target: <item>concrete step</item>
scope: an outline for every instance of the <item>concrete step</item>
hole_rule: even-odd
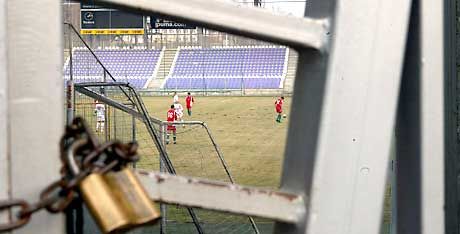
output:
[[[156,78],[151,81],[148,87],[150,89],[159,89],[164,80],[168,75],[177,52],[177,49],[165,49],[161,60],[156,74]]]
[[[149,86],[149,88],[154,89],[159,89],[164,80],[165,79],[156,79],[152,80]]]
[[[283,92],[286,93],[292,93],[293,91],[294,84],[296,71],[297,67],[298,53],[291,49],[289,50],[288,61],[287,70],[283,88]]]

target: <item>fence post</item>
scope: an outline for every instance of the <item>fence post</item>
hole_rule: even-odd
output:
[[[136,120],[134,116],[132,116],[132,141],[135,142],[137,141],[136,134]],[[133,163],[133,168],[136,168],[136,162]],[[131,106],[134,107],[134,104]]]
[[[63,106],[63,92],[62,63],[63,59],[61,1],[55,0],[19,0],[9,1],[1,0],[0,5],[0,27],[8,25],[5,30],[0,30],[2,44],[6,40],[8,50],[7,59],[3,64],[7,64],[8,80],[8,122],[9,130],[7,134],[1,133],[2,137],[8,138],[9,171],[10,177],[9,190],[12,197],[35,201],[39,198],[39,194],[46,185],[59,178],[59,169],[61,165],[59,158],[59,141],[63,131],[64,123]],[[64,232],[64,220],[62,215],[51,215],[46,212],[41,212],[34,215],[30,223],[13,233],[18,234],[39,233],[60,234]],[[1,165],[8,161],[0,161]]]
[[[0,200],[9,199],[9,184],[10,180],[9,169],[10,163],[9,165],[8,144],[9,139],[8,128],[8,94],[7,90],[8,80],[7,67],[8,69],[7,56],[7,49],[8,45],[6,40],[2,40],[0,43],[0,132],[4,134],[0,134]],[[7,0],[0,0],[0,36],[4,39],[7,35],[6,29],[7,15],[7,11],[6,6]],[[0,214],[0,223],[5,223],[8,219],[8,214]]]
[[[161,214],[162,214],[160,226],[161,231],[160,232],[161,234],[165,234],[166,233],[167,217],[167,205],[163,203],[161,203],[160,206]],[[166,126],[167,125],[161,124],[159,126],[160,129],[161,143],[164,147],[165,145],[165,138],[166,130],[165,132]],[[163,161],[162,160],[160,156],[159,159],[160,172],[166,172]]]

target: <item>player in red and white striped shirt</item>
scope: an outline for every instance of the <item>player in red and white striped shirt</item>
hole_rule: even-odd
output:
[[[168,124],[167,127],[166,144],[169,144],[169,136],[172,131],[173,134],[173,144],[176,144],[176,126],[168,123],[170,123],[174,122],[177,120],[177,116],[174,107],[174,105],[171,105],[170,108],[167,113],[167,120]]]

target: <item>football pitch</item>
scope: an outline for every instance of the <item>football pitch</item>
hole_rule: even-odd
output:
[[[286,97],[283,107],[283,111],[287,116],[282,123],[276,123],[274,104],[276,97],[196,97],[191,118],[184,112],[185,120],[198,120],[206,122],[212,131],[221,150],[237,183],[245,185],[259,186],[271,188],[279,188],[282,164],[286,141],[292,98]],[[172,97],[142,97],[151,115],[165,119],[167,110],[172,103]],[[181,157],[196,153],[189,144],[201,145],[200,138],[182,139],[178,133],[177,145],[168,145],[167,149],[172,158]],[[387,188],[385,196],[382,233],[388,233],[391,216],[390,207],[390,188]],[[185,109],[184,96],[180,100]],[[216,171],[223,170],[216,166]]]
[[[209,97],[203,97],[197,96],[190,117],[184,109],[184,120],[195,120],[205,122],[209,127],[228,165],[233,177],[238,184],[276,189],[279,187],[283,158],[285,147],[292,99],[287,97],[283,106],[283,111],[288,117],[282,119],[282,124],[275,121],[276,116],[274,103],[277,97],[235,97],[231,96]],[[168,154],[179,175],[199,177],[230,182],[204,129],[199,126],[177,126],[177,144],[172,144],[172,135],[169,143],[166,147]],[[197,209],[197,214],[203,222],[205,229],[214,233],[228,233],[236,228],[241,230],[232,233],[253,233],[245,216],[226,215]],[[158,156],[152,155],[154,146],[147,132],[141,130],[143,125],[139,122],[135,125],[138,130],[136,134],[140,147],[141,160],[138,164],[139,168],[158,171],[159,167]],[[178,207],[172,205],[167,207],[168,230],[172,233],[188,233],[194,229],[188,214]],[[173,101],[172,97],[159,97],[143,96],[143,101],[151,116],[166,120],[166,114]],[[390,209],[390,191],[388,188],[385,195],[385,211],[383,217],[382,233],[388,233],[391,216]],[[261,233],[271,233],[273,223],[263,219],[255,219]],[[120,118],[124,124],[129,126],[129,121],[125,118]],[[181,96],[180,101],[185,109],[185,97]],[[141,227],[138,233],[146,233]]]
[[[190,118],[184,109],[184,120],[197,120],[206,122],[213,134],[234,177],[237,183],[241,184],[274,188],[279,187],[280,176],[289,120],[285,117],[282,123],[275,122],[275,110],[274,105],[275,97],[196,97]],[[203,152],[203,148],[209,148],[209,144],[203,131],[198,129],[190,130],[190,126],[184,127],[178,126],[177,145],[169,144],[167,150],[173,160],[179,158],[195,157],[199,158],[203,156],[199,153],[211,153],[209,149]],[[144,102],[150,114],[164,120],[166,119],[166,113],[172,103],[172,97],[143,97]],[[289,115],[291,99],[287,97],[282,111]],[[182,96],[180,100],[185,109],[185,100]],[[223,170],[215,167],[216,173]],[[190,167],[189,171],[194,170]]]
[[[285,117],[281,123],[275,122],[275,97],[195,97],[195,103],[192,110],[192,116],[188,116],[184,109],[184,120],[195,120],[205,122],[210,129],[220,149],[233,177],[238,184],[270,188],[275,189],[279,187],[282,163],[289,119]],[[177,144],[172,144],[172,135],[169,143],[166,147],[169,156],[178,174],[230,182],[204,129],[199,126],[177,126]],[[235,216],[206,211],[198,209],[196,211],[207,232],[218,233],[254,233],[246,216]],[[168,230],[172,233],[188,233],[194,229],[187,213],[172,206],[167,207]],[[172,97],[143,97],[144,103],[151,115],[166,121],[166,114],[172,103]],[[138,136],[146,140],[139,139],[141,160],[137,167],[145,169],[158,170],[158,157],[149,157],[151,149],[144,151],[145,144],[152,144],[148,136],[141,136],[143,131],[138,131]],[[260,233],[272,233],[273,223],[263,219],[255,219]],[[291,98],[286,98],[283,111],[289,116]],[[181,96],[180,101],[185,109],[185,99]],[[138,129],[143,129],[140,125]],[[142,155],[145,151],[147,155]]]

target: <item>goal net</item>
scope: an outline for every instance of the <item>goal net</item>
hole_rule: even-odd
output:
[[[172,138],[169,144],[165,144],[166,132],[165,122],[159,119],[149,116],[142,100],[134,89],[123,83],[88,82],[76,84],[74,102],[75,116],[80,116],[85,119],[100,141],[118,140],[125,141],[136,141],[139,145],[138,151],[142,159],[134,166],[139,169],[171,172],[162,158],[152,136],[152,132],[158,135],[161,143],[165,146],[168,159],[178,175],[198,177],[228,182],[234,182],[230,170],[226,165],[223,156],[213,138],[210,131],[205,124],[197,121],[193,122],[185,122],[176,126],[177,130],[176,134],[178,144],[172,144]],[[159,232],[161,228],[168,233],[188,233],[195,232],[199,227],[205,233],[257,233],[258,227],[254,220],[246,216],[234,215],[200,209],[191,209],[176,205],[169,205],[163,204],[161,208],[163,217],[161,224],[154,227],[144,228],[150,231],[156,230]],[[104,105],[103,126],[99,123],[95,104]]]

